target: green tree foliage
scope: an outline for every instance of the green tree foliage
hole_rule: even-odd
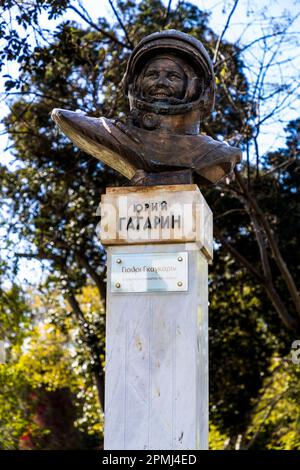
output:
[[[72,341],[72,336],[78,336],[77,327],[70,322],[67,309],[52,292],[49,303],[36,294],[28,296],[36,318],[35,326],[27,335],[18,345],[7,343],[10,347],[10,355],[0,367],[0,449],[57,449],[100,448],[103,430],[103,422],[97,399],[97,390],[88,371],[90,360],[78,337],[77,342]],[[95,315],[99,310],[99,303],[91,299],[95,294],[95,287],[85,287],[81,300],[88,315]],[[60,317],[60,326],[53,320],[49,322],[49,309],[53,318],[57,315]]]
[[[121,80],[130,51],[143,36],[163,28],[176,28],[198,37],[209,50],[215,50],[218,38],[210,28],[208,15],[187,1],[180,2],[173,8],[166,8],[160,0],[130,1],[115,1],[118,14],[115,22],[102,17],[95,22],[74,2],[35,0],[29,9],[20,1],[14,10],[15,20],[24,33],[10,30],[4,14],[0,30],[5,46],[0,55],[3,60],[16,60],[19,65],[19,76],[5,78],[10,112],[3,121],[9,135],[16,164],[11,169],[0,165],[1,195],[12,215],[10,235],[27,243],[25,252],[18,252],[15,256],[45,260],[48,264],[48,275],[45,287],[49,293],[61,292],[71,308],[69,314],[57,305],[46,312],[52,324],[67,334],[76,323],[75,340],[78,362],[87,366],[88,375],[97,387],[99,401],[103,406],[105,279],[105,253],[95,234],[96,210],[105,187],[124,184],[124,180],[97,160],[82,153],[58,132],[50,118],[51,108],[58,107],[87,112],[90,116],[123,117],[129,109],[122,92]],[[210,283],[210,351],[212,442],[213,447],[235,447],[237,442],[249,443],[255,431],[250,431],[260,420],[257,405],[264,396],[263,386],[271,372],[272,359],[276,354],[285,357],[300,322],[296,303],[293,299],[294,285],[284,270],[271,235],[275,233],[280,243],[280,252],[285,261],[292,279],[296,277],[299,264],[296,248],[298,188],[299,122],[295,121],[288,127],[286,147],[265,156],[259,167],[248,163],[247,181],[238,179],[230,185],[222,184],[213,189],[201,188],[214,212],[217,242]],[[216,138],[235,139],[240,132],[240,147],[248,153],[250,142],[257,130],[253,123],[253,96],[245,75],[241,51],[238,47],[221,40],[216,66],[217,88],[216,109],[211,118],[202,125],[202,131]],[[271,438],[274,428],[268,426],[259,448],[284,444],[280,436]],[[86,287],[92,281],[100,315],[84,299]],[[40,12],[57,21],[53,31],[42,29],[40,21]],[[64,20],[63,14],[67,9],[77,14],[82,24]],[[38,42],[27,39],[27,31],[34,31]],[[12,6],[10,2],[1,2],[5,15]],[[89,429],[87,411],[81,422]],[[252,204],[253,194],[262,214]],[[267,233],[268,224],[272,225],[272,234]],[[42,360],[44,352],[37,348]],[[98,410],[94,403],[89,410]],[[80,358],[80,345],[84,352]]]
[[[290,357],[283,359],[279,357],[275,357],[270,366],[269,375],[265,380],[262,388],[260,392],[260,400],[256,405],[247,434],[245,448],[248,449],[258,449],[263,448],[281,450],[300,450],[300,424],[299,405],[300,397],[299,376],[300,370],[298,365],[291,362]]]
[[[27,305],[24,295],[19,287],[15,283],[11,288],[7,289],[0,286],[0,340],[8,343],[8,345],[18,347],[22,342],[30,332],[32,317],[30,310]],[[7,357],[10,353],[10,348],[7,348]]]

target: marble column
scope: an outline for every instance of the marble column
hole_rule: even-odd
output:
[[[207,449],[208,445],[208,260],[196,243],[178,243],[174,244],[157,244],[122,246],[107,246],[108,263],[107,312],[105,438],[105,449],[124,449],[184,450]],[[176,254],[187,253],[188,289],[184,291],[172,292],[115,292],[112,283],[113,262],[122,260],[122,255],[136,254],[141,256],[148,253],[164,255],[168,253]]]

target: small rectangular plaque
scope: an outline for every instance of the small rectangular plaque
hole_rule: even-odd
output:
[[[188,253],[184,252],[178,252],[176,253],[156,253],[134,254],[126,254],[112,255],[111,262],[111,292],[116,293],[155,292],[159,291],[164,292],[179,292],[188,290]]]

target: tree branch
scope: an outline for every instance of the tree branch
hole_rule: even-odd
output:
[[[279,269],[287,287],[292,299],[295,306],[298,317],[300,318],[300,301],[299,294],[293,279],[287,266],[282,256],[272,230],[267,219],[255,200],[250,193],[239,172],[235,169],[235,174],[237,181],[244,193],[246,199],[259,219],[263,227],[270,246],[273,257]]]
[[[214,233],[219,240],[220,240],[222,244],[232,256],[236,259],[250,272],[251,272],[254,277],[262,284],[264,284],[265,280],[265,279],[252,265],[246,258],[242,255],[229,243],[227,241],[219,228],[214,223]]]
[[[126,28],[115,7],[112,0],[108,0],[111,7],[117,19],[117,20],[121,27],[124,33],[128,43],[131,49],[135,48],[134,47],[134,45],[130,38]]]
[[[90,326],[87,320],[86,320],[78,302],[74,294],[69,292],[65,297],[73,311],[78,321],[82,333],[85,339],[85,341],[91,353],[93,360],[93,369],[96,382],[99,402],[104,412],[104,374],[99,355],[102,352],[97,344],[97,338],[90,331]],[[56,255],[39,252],[40,253],[17,253],[17,257],[22,257],[40,259],[47,259],[55,261],[63,273],[70,275],[63,258]]]
[[[268,34],[255,39],[249,43],[241,47],[235,52],[230,55],[230,56],[219,61],[215,63],[215,68],[220,66],[221,65],[227,60],[233,59],[236,56],[240,54],[254,45],[261,41],[265,41],[265,40],[279,35],[283,35],[287,34],[286,29],[283,31],[278,31],[274,33]]]
[[[95,283],[97,287],[102,301],[103,301],[105,307],[106,299],[106,286],[104,282],[104,280],[106,273],[106,269],[104,269],[101,275],[97,274],[97,273],[92,267],[82,252],[76,252],[75,255],[78,261]]]
[[[260,237],[260,232],[256,233],[261,255],[262,263],[265,276],[261,276],[259,272],[254,268],[248,260],[244,257],[233,247],[226,240],[218,228],[219,227],[214,226],[214,232],[219,239],[232,256],[249,270],[257,279],[266,291],[271,302],[285,326],[289,329],[295,331],[298,327],[298,323],[295,318],[290,315],[273,285],[266,252]]]
[[[127,44],[122,42],[123,41],[118,40],[116,36],[106,31],[93,22],[88,18],[81,13],[75,6],[72,5],[68,7],[78,14],[84,21],[95,29],[103,35],[111,40],[115,43],[119,45],[128,49],[130,49]]]
[[[171,8],[172,0],[169,0],[168,3],[168,5],[165,11],[165,13],[162,24],[162,29],[165,29],[166,25],[167,25],[170,12]]]
[[[228,17],[224,28],[221,34],[218,39],[214,54],[213,61],[215,64],[218,53],[220,45],[221,42],[229,26],[231,18],[238,4],[239,0],[235,0],[234,4],[230,12]]]
[[[104,372],[101,363],[99,355],[99,348],[96,347],[95,342],[95,338],[92,338],[88,328],[88,324],[86,320],[78,302],[74,294],[70,293],[65,297],[76,316],[80,325],[83,334],[86,340],[86,342],[89,348],[94,361],[93,369],[96,382],[99,402],[103,411],[104,411],[104,389],[105,391],[104,382]]]
[[[244,448],[245,450],[249,450],[253,445],[257,439],[259,435],[259,434],[263,427],[266,421],[269,417],[276,406],[277,404],[287,392],[288,391],[287,389],[280,393],[278,397],[277,395],[275,398],[269,406],[264,415],[257,430],[252,437],[250,441]]]

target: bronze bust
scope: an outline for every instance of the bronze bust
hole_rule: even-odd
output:
[[[207,52],[200,41],[184,33],[172,30],[147,35],[134,49],[129,59],[123,81],[124,91],[129,100],[130,112],[125,124],[118,120],[109,120],[105,118],[90,118],[78,113],[59,109],[52,110],[52,117],[59,127],[78,147],[107,164],[129,179],[131,185],[152,185],[192,183],[194,173],[202,183],[216,183],[233,171],[235,164],[241,160],[241,151],[224,142],[220,142],[200,133],[200,122],[213,111],[215,92],[215,79],[212,63]]]

